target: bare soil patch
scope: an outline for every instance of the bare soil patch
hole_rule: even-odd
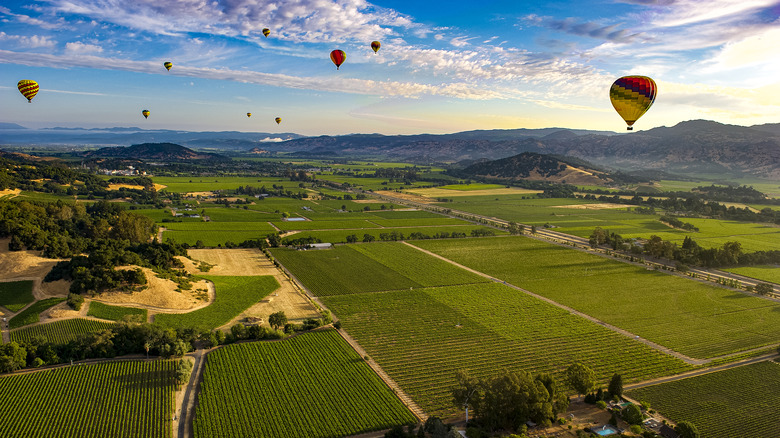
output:
[[[543,191],[535,190],[531,190],[519,188],[507,188],[499,188],[479,190],[459,190],[436,188],[415,189],[411,191],[414,194],[430,198],[458,197],[467,196],[484,196],[507,195],[519,195],[540,193]]]
[[[387,196],[399,198],[410,201],[421,203],[432,203],[436,201],[427,197],[405,192],[401,193],[392,191],[377,191],[376,194]]]
[[[17,196],[21,193],[21,189],[3,189],[5,190],[0,190],[0,199],[6,198],[7,197],[9,199],[13,198]]]
[[[101,293],[94,296],[96,300],[110,304],[160,308],[174,311],[179,310],[189,311],[204,307],[214,300],[213,285],[205,280],[194,282],[190,290],[176,291],[178,285],[171,280],[159,278],[150,269],[141,267],[148,281],[147,286],[144,290],[135,292],[128,292],[114,291]],[[199,294],[203,297],[204,293],[209,298],[205,300],[198,298]],[[136,268],[136,266],[127,266],[119,269],[127,269]]]
[[[362,204],[371,204],[376,203],[378,204],[386,202],[387,201],[383,201],[375,199],[360,199],[358,200],[352,200],[352,202]]]
[[[278,271],[272,263],[262,252],[256,249],[236,249],[219,248],[215,249],[189,249],[188,254],[193,260],[205,262],[214,266],[204,274],[211,275],[240,276],[261,275],[275,275]],[[190,273],[201,273],[197,268]],[[184,258],[180,258],[185,264]],[[197,266],[196,262],[193,266]]]

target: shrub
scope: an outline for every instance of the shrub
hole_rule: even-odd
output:
[[[75,310],[80,310],[84,302],[84,297],[78,294],[73,293],[69,293],[68,295],[67,302],[70,307]]]

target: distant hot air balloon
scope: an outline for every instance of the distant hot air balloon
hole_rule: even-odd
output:
[[[375,53],[380,49],[381,45],[382,44],[378,41],[373,41],[370,46],[372,46],[371,47]]]
[[[635,122],[652,106],[657,94],[657,87],[655,82],[651,78],[643,76],[626,76],[618,79],[614,82],[610,89],[610,99],[613,106],[617,112],[625,121],[628,126],[626,130],[632,130]]]
[[[263,35],[267,38],[270,33],[270,29],[266,28],[265,27],[262,31]]]
[[[247,117],[251,117],[252,113],[250,112],[248,112],[246,113]]]
[[[340,65],[344,64],[343,63],[346,59],[346,55],[344,51],[336,49],[337,50],[333,50],[330,54],[330,57],[333,63],[337,66],[337,70],[339,69]]]
[[[148,117],[150,113],[150,111],[145,109],[143,111],[142,109],[142,114],[145,118],[149,118]]]
[[[164,62],[164,66],[169,72],[172,67],[174,65],[170,62]]]
[[[282,120],[281,117],[276,117],[275,120],[277,124],[280,124]]]
[[[18,89],[25,98],[27,98],[29,103],[31,103],[32,98],[37,94],[39,90],[39,86],[37,82],[33,80],[20,80],[17,85]]]

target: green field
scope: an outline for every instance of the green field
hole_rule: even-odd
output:
[[[290,239],[296,239],[305,238],[310,236],[319,239],[323,242],[336,243],[346,243],[347,236],[354,235],[358,238],[361,242],[366,234],[373,236],[376,242],[381,241],[381,234],[401,233],[407,238],[413,233],[420,233],[432,237],[437,234],[451,233],[462,233],[467,236],[471,236],[472,231],[489,229],[494,231],[495,235],[505,235],[509,232],[476,225],[466,225],[464,226],[437,226],[415,227],[386,228],[333,230],[319,231],[315,230],[309,231],[301,231],[289,236]]]
[[[245,310],[255,304],[278,288],[279,284],[273,276],[201,276],[214,284],[216,292],[216,300],[208,306],[188,313],[176,314],[159,313],[154,316],[154,323],[165,327],[182,328],[188,328],[192,327],[207,330],[212,330],[225,324]]]
[[[726,268],[721,270],[756,279],[765,282],[780,284],[780,267],[773,265],[764,265],[760,266],[756,266],[733,268]]]
[[[17,312],[35,300],[35,299],[32,293],[33,282],[29,280],[0,282],[0,305],[12,312]]]
[[[108,305],[100,302],[92,301],[89,306],[88,316],[116,321],[124,320],[129,318],[138,322],[146,322],[148,311],[145,309]]]
[[[708,358],[776,343],[780,336],[780,304],[727,289],[660,272],[524,237],[496,237],[468,240],[415,241],[411,243],[464,265],[551,299],[691,357]]]
[[[97,438],[108,437],[160,437],[167,438],[172,436],[171,420],[174,406],[174,361],[128,361],[72,366],[18,375],[0,376],[0,397],[3,401],[3,407],[0,411],[0,430],[3,436],[32,438],[69,437]]]
[[[307,333],[283,341],[242,343],[221,348],[209,354],[205,369],[193,427],[195,438],[223,437],[326,438],[347,436],[409,423],[417,423],[416,419],[394,394],[334,329]]]
[[[43,336],[50,342],[57,344],[64,344],[80,335],[85,333],[99,331],[111,328],[114,324],[110,323],[80,318],[75,319],[68,319],[42,324],[32,326],[10,331],[10,337],[11,341],[26,342],[37,336]]]
[[[764,438],[780,436],[780,424],[777,420],[776,410],[780,400],[780,364],[768,361],[758,363],[653,386],[627,391],[627,395],[637,400],[649,402],[652,407],[675,422],[688,421],[696,425],[702,437],[711,438]]]
[[[207,177],[193,177],[153,177],[152,179],[155,184],[161,184],[166,186],[163,190],[170,192],[180,193],[191,192],[201,192],[219,190],[228,190],[235,189],[239,186],[247,186],[260,187],[264,185],[270,188],[273,184],[289,186],[292,191],[293,183],[289,179],[248,177],[227,176]]]
[[[401,243],[393,242],[375,242],[368,244],[340,245],[326,250],[301,251],[282,248],[272,250],[272,254],[287,268],[316,296],[322,296],[361,293],[389,290],[416,288],[427,286],[486,282],[484,278],[451,266],[445,262],[426,255]]]
[[[38,322],[40,313],[59,303],[65,301],[65,298],[49,298],[37,302],[27,308],[10,319],[9,324],[9,328],[12,329],[20,327]]]
[[[560,378],[563,370],[574,362],[579,361],[591,366],[603,384],[614,373],[621,373],[628,382],[672,374],[689,369],[685,363],[652,349],[641,343],[501,284],[491,283],[358,294],[323,297],[324,304],[342,321],[343,327],[368,353],[428,414],[445,416],[462,411],[452,406],[451,390],[457,370],[467,370],[475,377],[495,376],[500,370],[525,370],[531,372],[551,372]]]

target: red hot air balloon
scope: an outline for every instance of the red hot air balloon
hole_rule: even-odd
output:
[[[346,55],[344,51],[337,49],[335,50],[334,50],[330,53],[330,57],[333,63],[337,66],[337,70],[339,69],[340,65],[344,64],[343,63],[346,59]]]
[[[644,76],[627,76],[617,79],[610,88],[610,99],[613,106],[618,113],[626,122],[628,130],[632,130],[635,122],[652,106],[657,94],[657,87],[655,82],[651,78]]]

